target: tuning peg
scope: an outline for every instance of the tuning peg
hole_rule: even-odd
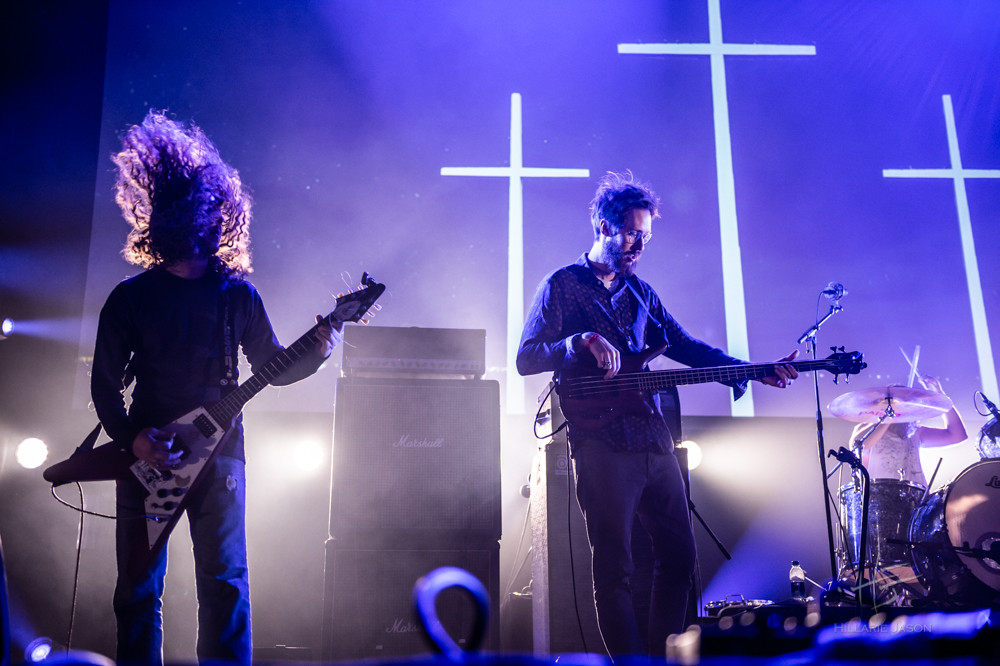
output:
[[[845,375],[845,383],[849,385],[850,381],[850,375],[848,374],[849,375]]]
[[[379,311],[382,309],[380,305],[378,304],[374,304],[372,307],[373,310]]]
[[[340,298],[344,297],[345,294],[342,292],[341,292],[336,295],[336,298],[340,299]]]
[[[839,376],[838,374],[834,374],[834,383],[838,385],[839,385]]]
[[[840,346],[839,348],[839,352],[844,353],[845,353],[845,348],[844,346]]]
[[[366,318],[362,318],[360,321],[360,323],[364,325],[368,325],[370,320]]]
[[[831,346],[833,347],[830,347],[831,352],[837,353],[837,347],[835,346]]]

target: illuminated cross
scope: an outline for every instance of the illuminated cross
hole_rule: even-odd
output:
[[[589,169],[549,168],[523,167],[521,95],[514,92],[511,97],[510,151],[509,167],[443,167],[440,174],[444,176],[481,176],[509,178],[508,270],[507,277],[507,320],[506,343],[507,366],[506,373],[506,411],[510,414],[523,414],[525,404],[525,385],[516,368],[516,355],[523,326],[524,313],[523,256],[523,199],[521,179],[525,177],[589,177]]]
[[[1000,169],[966,169],[962,167],[953,108],[950,95],[942,96],[951,167],[944,169],[883,169],[883,176],[889,178],[931,178],[952,179],[954,187],[961,241],[969,294],[982,390],[988,396],[998,396],[998,383],[987,323],[986,313],[972,230],[965,180],[971,178],[1000,178]]]
[[[679,55],[710,55],[716,158],[721,235],[721,252],[728,353],[739,358],[749,359],[749,349],[741,258],[736,208],[735,188],[724,59],[728,55],[748,56],[815,55],[815,47],[808,45],[740,44],[723,42],[721,15],[719,0],[708,0],[709,28],[709,43],[697,43],[618,44],[618,54]],[[754,416],[753,393],[749,390],[741,401],[732,403],[732,416]]]

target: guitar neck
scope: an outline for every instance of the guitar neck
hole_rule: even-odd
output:
[[[212,407],[209,411],[212,416],[217,422],[225,424],[230,422],[234,416],[240,412],[245,404],[267,386],[278,376],[315,348],[316,342],[315,334],[319,326],[318,323],[251,376],[250,378]]]
[[[677,386],[716,382],[728,382],[759,379],[776,374],[775,365],[790,365],[800,372],[812,372],[827,368],[831,364],[827,359],[779,363],[747,364],[701,368],[691,368],[655,371],[641,374],[641,381],[645,388],[653,390]]]

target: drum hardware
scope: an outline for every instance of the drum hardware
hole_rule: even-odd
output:
[[[910,566],[911,556],[909,548],[894,543],[907,535],[910,514],[921,504],[920,499],[926,491],[922,485],[891,479],[877,479],[872,481],[869,496],[868,544],[872,564],[881,571],[896,566]],[[841,568],[842,575],[859,565],[858,554],[860,547],[861,509],[861,497],[850,482],[841,486],[838,498],[843,508],[841,523],[845,534],[845,563]]]
[[[996,569],[1000,569],[1000,539],[989,538],[989,549],[971,547],[968,541],[963,542],[963,546],[955,546],[933,542],[923,541],[919,542],[889,538],[888,542],[893,544],[924,548],[930,550],[946,550],[980,560],[990,560],[985,563]]]
[[[911,544],[913,567],[928,592],[926,601],[959,606],[988,605],[1000,601],[1000,492],[990,492],[992,478],[1000,474],[1000,460],[984,460],[971,465],[948,484],[928,497],[912,514],[907,539]]]
[[[861,615],[863,591],[865,587],[865,573],[868,536],[868,521],[870,485],[870,478],[866,469],[862,464],[859,456],[841,446],[838,451],[829,450],[828,456],[835,457],[839,462],[849,464],[855,473],[860,472],[863,478],[862,514],[860,536],[860,544],[858,550],[859,561],[858,574],[858,591],[855,602],[858,613]],[[892,409],[890,404],[886,413]],[[859,441],[863,441],[862,437]]]
[[[847,486],[840,488],[839,499],[848,514],[846,530],[843,524],[845,518],[841,515],[842,531],[846,560],[857,567],[862,574],[859,584],[863,582],[863,566],[861,553],[867,554],[868,517],[870,488],[866,481],[864,498],[861,504],[862,509],[857,532],[859,539],[853,540],[850,528],[855,523],[848,509],[856,504],[847,501]],[[855,495],[861,492],[861,459],[864,443],[884,421],[895,416],[892,396],[886,396],[886,406],[875,424],[862,436],[852,442],[853,453],[848,451],[842,446],[840,452],[829,451],[828,456],[835,456],[839,462],[832,472],[826,476],[827,480],[846,462],[852,466],[852,477]],[[841,567],[839,574],[844,575],[846,567]],[[838,576],[838,570],[834,569],[834,576]],[[852,541],[854,546],[854,553],[851,552]],[[863,474],[867,475],[866,469]]]
[[[935,493],[931,491],[944,459],[939,459],[927,487],[893,479],[863,479],[864,493],[854,489],[867,471],[859,464],[855,466],[851,458],[859,458],[866,438],[883,422],[906,423],[942,415],[952,408],[951,399],[932,391],[901,387],[887,387],[850,392],[830,402],[830,412],[846,420],[873,424],[864,435],[851,443],[854,454],[843,448],[833,456],[853,467],[852,481],[840,487],[839,501],[843,509],[842,526],[841,572],[832,585],[830,598],[847,601],[853,591],[855,604],[860,605],[860,591],[884,598],[879,603],[898,602],[901,594],[911,606],[976,607],[1000,602],[1000,458],[1000,410],[990,410],[994,417],[986,435],[998,454],[975,463]],[[980,434],[980,456],[984,455],[982,430]],[[855,570],[857,585],[852,585]],[[872,571],[866,581],[866,569]]]
[[[929,494],[937,475],[943,461],[943,457],[941,457],[938,462],[933,472],[922,497],[919,504],[923,504]]]
[[[900,479],[882,479],[866,482],[869,489],[863,498],[860,493],[863,467],[859,464],[852,471],[852,482],[840,487],[839,500],[844,512],[841,522],[844,534],[843,561],[839,575],[847,577],[852,569],[862,572],[870,559],[872,586],[876,586],[881,581],[889,581],[886,587],[901,585],[912,596],[919,596],[918,592],[909,586],[891,571],[890,567],[909,566],[912,555],[908,546],[896,543],[908,534],[908,518],[927,495],[927,487],[905,481],[905,471],[899,470]],[[860,461],[866,440],[886,421],[902,423],[919,420],[939,415],[951,409],[951,399],[929,390],[890,386],[856,391],[838,397],[830,403],[829,410],[833,415],[855,422],[871,422],[871,427],[851,443],[852,456]],[[864,582],[862,574],[858,581],[860,587]]]

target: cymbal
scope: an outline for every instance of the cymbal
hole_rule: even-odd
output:
[[[948,412],[953,406],[952,400],[946,396],[926,389],[890,386],[886,387],[857,390],[837,397],[828,406],[830,413],[837,417],[854,422],[875,422],[891,403],[894,415],[889,421],[897,423],[919,421],[936,417]]]

